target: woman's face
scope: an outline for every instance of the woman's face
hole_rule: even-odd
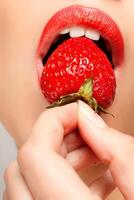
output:
[[[51,17],[59,10],[68,6],[77,4],[101,9],[111,16],[118,25],[123,35],[125,44],[125,57],[120,72],[117,76],[117,87],[115,100],[109,111],[115,115],[115,119],[108,115],[103,116],[109,125],[115,128],[128,133],[133,133],[134,129],[133,120],[134,105],[133,107],[134,98],[134,94],[133,90],[134,86],[134,80],[133,76],[134,68],[134,26],[130,23],[133,22],[134,16],[133,8],[134,4],[133,0],[93,0],[95,1],[87,0],[59,0],[55,1],[41,0],[39,1],[35,0],[31,1],[23,0],[7,0],[1,0],[0,5],[0,73],[0,118],[8,130],[16,139],[19,145],[24,142],[28,135],[30,135],[32,128],[40,113],[44,111],[47,104],[47,102],[43,96],[39,86],[37,75],[35,57],[36,51],[43,28]]]

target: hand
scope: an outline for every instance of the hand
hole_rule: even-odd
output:
[[[126,200],[132,200],[134,196],[134,191],[133,187],[134,183],[134,138],[119,132],[108,127],[100,117],[90,108],[82,102],[78,104],[74,103],[66,106],[45,111],[36,124],[32,134],[28,141],[21,149],[18,156],[18,163],[16,161],[10,165],[5,174],[6,190],[4,197],[5,200],[19,200],[24,199],[33,200],[53,200],[51,199],[60,200],[76,199],[79,200],[101,200],[106,198],[117,185]],[[80,168],[87,163],[91,164],[95,162],[98,160],[109,167],[109,171],[105,175],[92,183],[89,187],[85,185],[79,177],[74,169]],[[63,142],[64,137],[68,135],[78,127],[79,129],[79,133],[87,145],[86,147],[75,149],[69,153],[67,151],[66,146]],[[79,160],[78,155],[86,155],[84,160]]]

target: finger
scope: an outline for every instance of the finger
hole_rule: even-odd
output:
[[[96,180],[91,184],[90,185],[89,187],[92,192],[97,195],[102,199],[104,200],[105,199],[109,196],[116,187],[112,177],[110,171],[107,171],[104,175]]]
[[[67,151],[67,153],[71,152],[80,147],[85,144],[84,143],[84,142],[81,137],[78,131],[76,131],[74,132],[69,134],[64,137],[63,145],[64,145]]]
[[[71,164],[74,169],[78,171],[78,170],[82,170],[83,168],[96,165],[100,163],[100,162],[93,152],[92,152],[90,148],[86,146],[82,146],[84,147],[81,147],[68,154],[67,155],[66,159],[67,159],[70,164]]]
[[[9,200],[7,199],[14,200],[25,200],[23,199],[28,200],[33,200],[33,199],[26,185],[22,176],[21,175],[18,164],[17,165],[17,161],[15,161],[11,163],[7,169],[5,175],[5,180],[6,188],[7,192],[4,195],[5,200]]]
[[[100,117],[90,108],[85,103],[81,102],[79,102],[78,124],[78,125],[80,129],[81,135],[84,140],[91,148],[102,162],[109,165],[114,180],[125,197],[127,199],[131,199],[134,195],[134,191],[133,187],[134,183],[134,170],[133,172],[134,166],[134,138],[132,137],[119,132],[108,127]]]
[[[98,159],[90,149],[86,145],[82,139],[78,131],[76,133],[76,131],[72,133],[65,136],[64,141],[62,147],[62,154],[68,161],[73,168],[77,171],[81,170],[86,167],[97,165],[97,164],[101,162]]]
[[[3,200],[9,200],[7,195],[7,191],[6,190],[3,194]]]
[[[84,200],[88,200],[93,197],[88,188],[69,164],[61,155],[59,155],[60,146],[62,142],[64,135],[73,131],[77,126],[77,104],[73,103],[74,104],[67,105],[62,107],[49,110],[44,113],[40,118],[35,127],[34,132],[34,137],[29,140],[22,148],[19,153],[18,159],[22,172],[33,195],[37,199],[43,200],[45,199],[50,200],[48,199],[62,200],[75,199],[79,200],[83,199]]]
[[[45,146],[45,151],[48,149],[52,149],[59,152],[61,149],[61,145],[63,141],[63,137],[77,129],[77,104],[75,103],[73,103],[66,106],[57,108],[50,109],[45,111],[40,117],[35,126],[33,131],[32,136],[31,144],[36,145],[40,150],[44,149],[44,144]]]

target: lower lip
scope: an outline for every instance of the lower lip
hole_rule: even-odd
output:
[[[50,19],[45,27],[41,37],[37,51],[36,57],[38,74],[40,78],[40,76],[42,72],[43,67],[42,60],[43,59],[54,40],[59,34],[61,30],[67,27],[69,27],[73,25],[80,25],[98,30],[103,37],[108,41],[112,48],[113,62],[115,66],[119,66],[122,62],[124,57],[124,43],[122,35],[116,23],[106,14],[102,11],[95,8],[84,7],[79,5],[75,5],[73,6],[67,7],[59,11]]]

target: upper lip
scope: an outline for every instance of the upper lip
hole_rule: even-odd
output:
[[[112,55],[113,63],[115,66],[119,66],[123,60],[124,56],[124,44],[123,37],[119,28],[112,18],[104,12],[103,11],[96,8],[86,7],[79,5],[75,5],[64,8],[56,13],[48,22],[44,29],[38,46],[37,53],[37,58],[38,62],[39,60],[41,61],[46,54],[54,40],[58,36],[62,29],[69,27],[73,25],[80,25],[92,28],[99,31],[102,37],[109,42],[110,45],[112,50]]]

